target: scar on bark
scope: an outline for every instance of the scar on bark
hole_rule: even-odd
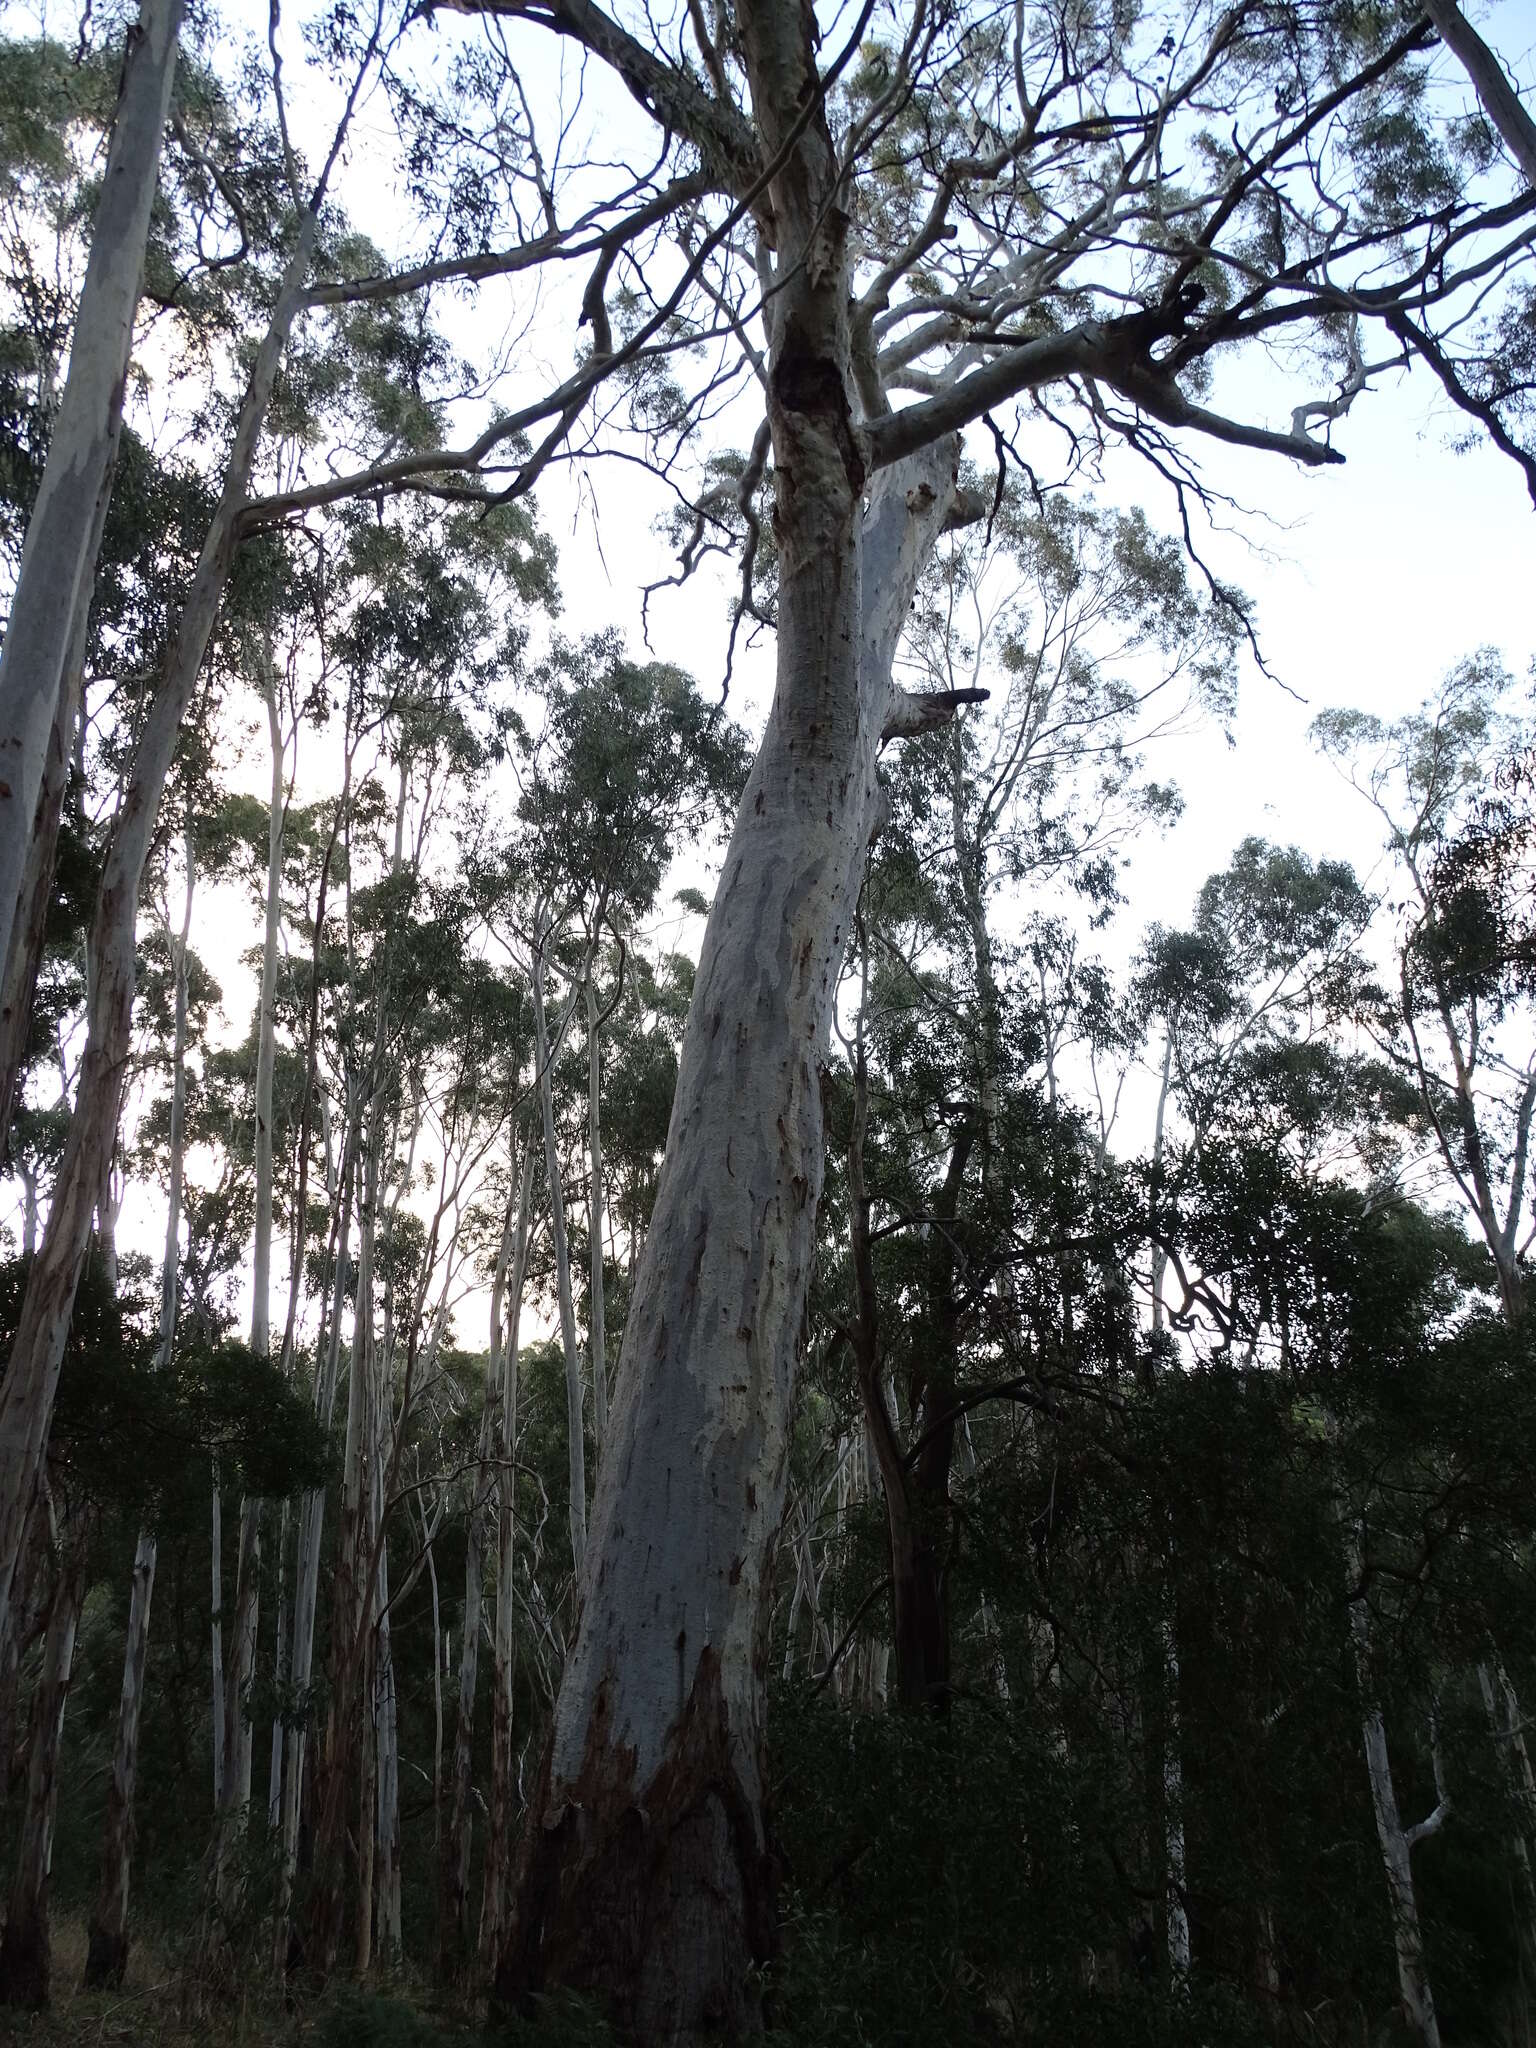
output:
[[[594,1703],[580,1771],[562,1791],[560,1816],[550,1825],[552,1745],[548,1743],[519,1856],[512,1928],[497,1972],[492,2013],[529,2013],[543,1992],[559,1987],[604,1998],[620,2031],[644,2040],[658,2000],[678,1985],[667,1955],[668,1932],[697,1913],[676,1913],[680,1898],[736,1924],[736,1935],[717,1946],[722,1959],[738,1943],[757,1964],[769,1961],[776,1947],[772,1861],[735,1768],[717,1650],[707,1646],[700,1654],[690,1694],[670,1729],[666,1758],[643,1791],[635,1791],[635,1749],[613,1741],[611,1680],[605,1680]],[[754,1989],[722,1974],[718,1983],[691,1985],[727,2039],[743,2029]]]
[[[846,387],[839,366],[828,357],[786,350],[773,371],[773,388],[782,409],[826,424],[837,443],[850,488],[857,496],[863,489],[868,471],[854,432]]]

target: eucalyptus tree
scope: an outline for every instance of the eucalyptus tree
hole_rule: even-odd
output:
[[[0,971],[8,988],[18,913],[26,898],[28,859],[49,861],[49,821],[55,815],[72,747],[92,585],[111,487],[163,136],[170,105],[182,11],[181,0],[147,0],[129,37],[80,299],[72,326],[68,375],[50,429],[48,455],[28,524],[0,658]]]
[[[554,33],[625,89],[656,137],[652,222],[687,208],[686,255],[610,315],[603,295],[617,252],[599,237],[583,309],[596,343],[562,386],[514,408],[454,455],[375,465],[371,481],[388,489],[481,461],[522,431],[541,437],[507,487],[529,487],[602,386],[653,351],[714,343],[722,370],[674,398],[656,374],[631,379],[629,416],[663,457],[728,372],[757,371],[768,420],[733,492],[713,476],[697,493],[700,521],[749,507],[773,453],[779,689],[707,932],[664,1175],[621,1356],[619,1397],[592,1512],[583,1617],[563,1684],[502,1983],[506,1996],[553,1981],[602,1986],[626,2019],[658,2037],[696,2031],[707,2013],[748,2021],[745,1958],[770,1939],[756,1759],[761,1710],[749,1645],[781,1495],[782,1451],[820,1175],[819,1053],[872,815],[880,740],[929,721],[893,691],[890,663],[919,568],[955,506],[958,429],[1027,392],[1171,466],[1187,430],[1318,465],[1338,458],[1327,436],[1374,370],[1361,337],[1406,302],[1438,328],[1477,264],[1500,276],[1526,260],[1528,198],[1485,195],[1424,93],[1426,24],[1274,20],[1261,9],[1125,24],[1027,15],[1014,33],[916,8],[819,56],[811,16],[738,5],[701,33],[700,70],[596,8],[526,9],[499,5],[514,63]],[[1301,390],[1283,427],[1233,417],[1196,387],[1216,347],[1320,341],[1335,388]],[[693,1469],[704,1445],[707,1476],[686,1515],[666,1493],[671,1470]],[[761,291],[767,347],[729,352]],[[352,477],[300,485],[271,514],[354,486]],[[626,1818],[638,1804],[650,1816],[642,1875]],[[653,1903],[642,1924],[604,1904],[640,1894]],[[546,232],[559,241],[560,198],[551,185]],[[1223,109],[1197,159],[1208,106]],[[571,173],[567,220],[587,186]],[[1339,242],[1340,206],[1361,226]],[[1040,244],[1040,206],[1060,223]],[[688,1730],[724,1728],[700,1749]],[[1128,266],[1128,235],[1149,253]]]
[[[1445,1172],[1493,1260],[1503,1312],[1514,1323],[1525,1313],[1523,1257],[1531,1241],[1528,1166],[1532,1119],[1536,1112],[1536,1035],[1533,1031],[1527,806],[1523,783],[1532,737],[1529,719],[1506,709],[1511,684],[1497,657],[1486,651],[1457,665],[1435,699],[1393,722],[1355,712],[1326,712],[1314,723],[1315,738],[1378,815],[1394,876],[1391,897],[1395,990],[1377,1029],[1415,1093]]]

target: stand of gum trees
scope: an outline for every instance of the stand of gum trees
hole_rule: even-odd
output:
[[[1227,712],[1264,622],[1201,558],[1202,439],[1317,468],[1344,460],[1350,411],[1405,367],[1536,483],[1531,430],[1532,124],[1497,53],[1450,4],[1103,8],[694,0],[668,22],[570,0],[345,6],[244,28],[147,0],[138,24],[0,41],[0,493],[9,600],[0,676],[0,1137],[11,1204],[0,1297],[0,1751],[8,1864],[0,2000],[48,2003],[57,1905],[85,1921],[91,1987],[132,1986],[135,1929],[174,1948],[183,2008],[209,2029],[256,1977],[293,1995],[420,1970],[509,2029],[587,2024],[641,2042],[784,2039],[1354,2039],[1395,2012],[1414,2040],[1527,2037],[1536,1964],[1527,1285],[1536,1071],[1530,704],[1485,650],[1418,711],[1319,720],[1319,786],[1341,772],[1379,819],[1387,880],[1248,840],[1177,927],[1120,937],[1123,862],[1178,811],[1177,735]],[[747,638],[772,645],[775,682],[753,752],[717,686],[568,623],[537,487],[567,470],[602,504],[637,464],[665,495],[674,563],[645,608],[696,606],[723,563],[725,683]],[[1141,459],[1150,511],[1100,505],[1092,481],[1106,449]]]

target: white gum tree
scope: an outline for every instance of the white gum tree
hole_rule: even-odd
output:
[[[145,727],[146,769],[110,853],[82,1096],[0,1404],[0,1590],[5,1609],[46,1439],[69,1304],[116,1111],[114,1060],[131,996],[131,908],[165,769],[236,540],[366,493],[525,498],[554,460],[590,460],[620,443],[684,492],[684,575],[709,552],[741,550],[737,620],[770,621],[776,637],[775,691],[704,938],[657,1198],[638,1265],[587,1533],[580,1614],[530,1812],[497,1979],[504,2002],[562,1985],[604,1996],[621,2026],[654,2043],[753,2029],[753,1964],[773,1947],[772,1883],[762,1820],[763,1588],[783,1503],[786,1449],[822,1176],[820,1067],[869,838],[880,816],[880,749],[949,721],[957,693],[908,696],[892,667],[923,566],[947,525],[987,511],[959,487],[962,432],[985,422],[1001,464],[1064,457],[1070,476],[1115,442],[1142,456],[1194,538],[1199,437],[1316,468],[1339,462],[1341,422],[1383,369],[1423,358],[1451,396],[1536,478],[1517,386],[1488,376],[1484,337],[1529,288],[1536,202],[1431,89],[1435,30],[1416,10],[1171,0],[1138,13],[1096,2],[1013,9],[877,0],[832,23],[807,0],[715,0],[663,28],[583,0],[468,0],[441,13],[496,16],[496,33],[439,21],[477,57],[439,86],[391,52],[385,78],[431,180],[477,132],[497,138],[482,188],[499,195],[468,237],[429,236],[430,258],[360,275],[338,260],[312,281],[306,251],[257,366],[270,388],[290,318],[582,264],[571,371],[537,390],[518,374],[463,445],[386,436],[349,472],[312,452],[282,489],[253,499],[253,462],[233,470],[166,682]],[[566,53],[625,134],[630,173],[572,161],[570,107],[539,87]],[[1224,366],[1240,354],[1269,358],[1286,396],[1268,419],[1243,412]],[[745,458],[707,432],[737,391]]]

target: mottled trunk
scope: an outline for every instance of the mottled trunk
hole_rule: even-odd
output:
[[[48,1900],[58,1787],[58,1768],[84,1579],[86,1542],[73,1544],[61,1567],[44,1641],[42,1666],[35,1694],[30,1729],[27,1791],[17,1864],[0,1949],[0,2004],[40,2009],[48,2004],[50,1964]]]
[[[71,343],[69,372],[53,427],[43,478],[31,513],[0,658],[0,966],[9,967],[48,760],[81,614],[87,610],[118,447],[125,387],[162,143],[174,78],[182,0],[144,0],[128,49]]]
[[[753,1963],[773,1947],[773,1903],[761,1808],[765,1575],[782,1507],[792,1395],[824,1164],[819,1069],[876,803],[876,755],[892,706],[889,653],[870,649],[860,578],[899,627],[913,586],[902,573],[937,533],[953,494],[954,447],[882,476],[870,493],[849,395],[848,265],[833,143],[815,104],[810,9],[752,4],[737,14],[764,152],[784,156],[768,193],[777,232],[768,389],[775,462],[779,590],[777,688],[705,932],[655,1207],[623,1341],[609,1437],[592,1507],[584,1598],[523,1840],[514,1917],[497,1976],[502,2002],[560,1984],[605,1996],[619,2025],[653,2044],[740,2033],[759,2024]]]
[[[89,942],[90,988],[78,1091],[42,1242],[31,1268],[7,1371],[0,1387],[0,1665],[13,1619],[13,1583],[22,1537],[43,1464],[73,1303],[89,1240],[91,1217],[111,1159],[131,1041],[138,894],[166,778],[227,582],[257,447],[279,361],[307,276],[317,224],[313,209],[304,214],[270,323],[253,363],[220,496],[185,604],[152,695],[105,860]]]
[[[549,927],[541,921],[532,974],[532,998],[545,1162],[549,1190],[552,1249],[554,1258],[567,1402],[569,1525],[574,1571],[580,1582],[585,1549],[587,1524],[582,1374],[576,1337],[571,1273],[561,1171],[553,1104],[552,1054],[545,1005],[545,950],[550,937]]]

